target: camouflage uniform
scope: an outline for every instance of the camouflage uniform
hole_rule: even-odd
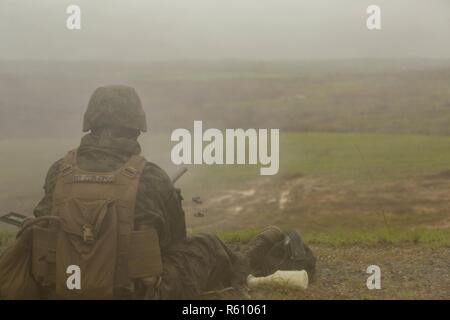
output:
[[[167,174],[159,167],[151,162],[147,162],[140,180],[136,202],[135,219],[136,224],[149,224],[155,226],[159,234],[163,260],[163,269],[162,282],[160,286],[160,297],[166,299],[172,299],[193,298],[205,291],[217,287],[233,285],[244,281],[248,272],[248,265],[244,256],[231,250],[216,237],[209,235],[198,235],[187,238],[184,212],[181,205],[181,198]],[[101,172],[114,171],[123,165],[132,155],[140,153],[141,149],[138,143],[135,139],[96,136],[90,133],[82,138],[78,151],[78,164],[82,170]],[[52,165],[48,172],[44,185],[45,195],[33,212],[36,216],[50,215],[52,206],[52,196],[62,159]]]
[[[165,172],[155,164],[147,162],[140,180],[136,202],[135,217],[136,224],[148,223],[156,227],[159,232],[161,246],[165,247],[186,238],[186,229],[184,215],[179,195]],[[82,139],[78,151],[78,163],[81,169],[89,171],[102,172],[109,172],[119,169],[131,156],[142,152],[137,140],[122,138],[104,138],[87,133]],[[52,165],[48,172],[44,185],[45,195],[34,211],[35,216],[50,215],[52,202],[52,196],[62,158]]]
[[[155,164],[147,162],[140,177],[136,198],[135,211],[135,226],[153,226],[159,235],[163,267],[161,281],[156,292],[157,297],[164,299],[185,299],[194,298],[207,291],[231,286],[238,287],[243,285],[251,271],[256,275],[267,275],[280,268],[314,270],[315,260],[309,250],[306,254],[303,245],[300,240],[292,242],[298,244],[299,249],[291,248],[287,250],[286,234],[277,228],[273,228],[256,237],[245,250],[245,255],[237,248],[233,250],[214,236],[202,234],[190,237],[186,236],[185,218],[181,203],[181,196],[165,172]],[[92,95],[84,119],[83,132],[92,131],[83,137],[77,152],[77,164],[83,170],[93,172],[112,172],[124,165],[131,156],[140,154],[141,149],[137,141],[138,132],[147,130],[145,116],[138,95],[132,88],[123,86],[100,87]],[[33,212],[36,217],[51,215],[53,195],[62,162],[62,158],[52,165],[47,175],[44,187],[45,195]],[[302,252],[293,261],[291,252]],[[270,256],[274,257],[276,261],[270,261]]]

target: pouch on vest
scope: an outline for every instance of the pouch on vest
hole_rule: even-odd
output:
[[[61,220],[56,243],[56,296],[60,298],[74,298],[84,299],[113,298],[114,281],[117,251],[117,216],[114,203],[107,200],[84,200],[74,198],[59,206],[58,215]]]

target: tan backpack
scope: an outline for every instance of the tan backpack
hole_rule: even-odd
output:
[[[0,257],[0,300],[5,299],[23,300],[34,299],[38,299],[40,295],[39,285],[35,280],[31,272],[32,256],[31,248],[33,232],[32,228],[23,231],[14,244],[5,250]]]
[[[32,265],[31,270],[34,277],[50,298],[63,299],[94,299],[131,298],[140,279],[160,276],[162,268],[158,235],[155,229],[135,230],[134,221],[134,212],[139,179],[145,164],[145,158],[133,155],[126,164],[114,172],[100,173],[83,171],[77,165],[76,150],[72,150],[64,159],[55,187],[53,198],[52,216],[46,218],[46,224],[37,223],[33,225],[32,256]]]

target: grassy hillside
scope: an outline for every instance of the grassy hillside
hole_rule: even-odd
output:
[[[445,175],[450,168],[450,137],[437,136],[370,134],[308,133],[285,133],[281,135],[280,158],[280,171],[278,175],[269,177],[260,177],[259,166],[190,166],[190,170],[178,183],[187,201],[193,196],[199,194],[206,198],[216,195],[222,191],[238,188],[255,183],[266,183],[271,180],[271,185],[281,187],[284,179],[299,176],[315,179],[327,179],[334,188],[327,192],[336,192],[351,188],[351,192],[363,193],[374,192],[367,188],[378,187],[385,192],[401,192],[401,189],[382,185],[418,177],[440,174]],[[67,150],[77,145],[78,140],[50,139],[17,139],[0,141],[0,174],[2,181],[0,188],[0,201],[3,213],[12,210],[29,214],[42,195],[42,187],[46,172],[51,163],[65,154]],[[169,157],[172,144],[169,140],[169,135],[149,135],[140,139],[146,156],[151,160],[159,164],[170,173],[175,171],[176,167],[170,163]],[[395,210],[408,213],[407,207],[397,206]],[[368,208],[373,205],[366,200],[361,199]],[[380,200],[383,206],[383,201],[389,206],[392,200]],[[323,204],[316,209],[311,210],[325,209],[327,205]],[[305,201],[298,199],[299,205]],[[361,205],[354,203],[355,208]],[[399,193],[400,198],[406,196]],[[415,195],[408,192],[411,197]]]
[[[209,126],[226,128],[247,127],[269,127],[298,132],[356,132],[436,134],[450,135],[450,67],[447,61],[398,61],[354,60],[350,61],[293,62],[287,63],[267,62],[161,63],[139,64],[87,62],[0,62],[0,138],[46,136],[75,136],[79,130],[89,97],[97,86],[114,83],[124,83],[134,86],[140,95],[148,115],[149,128],[160,132],[190,125],[195,118],[207,121]]]
[[[322,176],[354,180],[364,183],[371,183],[375,180],[393,180],[423,175],[429,175],[443,171],[450,170],[450,137],[388,134],[350,134],[328,133],[285,133],[281,135],[280,148],[280,170],[277,176],[292,176],[300,174],[310,176]],[[187,174],[185,180],[180,181],[180,185],[201,190],[220,187],[229,187],[251,179],[263,179],[259,174],[259,166],[205,166],[193,167],[192,172]]]

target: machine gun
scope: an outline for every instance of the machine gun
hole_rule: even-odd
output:
[[[28,216],[18,213],[15,212],[11,212],[0,217],[0,222],[15,226],[20,228],[23,224],[25,220],[30,219],[32,219],[32,217]],[[173,184],[181,178],[188,170],[186,167],[182,167],[172,176],[171,180]]]
[[[11,212],[0,217],[0,222],[1,222],[12,225],[18,227],[22,226],[24,220],[25,221],[29,217],[19,213]]]

